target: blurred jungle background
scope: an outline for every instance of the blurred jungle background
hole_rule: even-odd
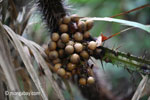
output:
[[[47,45],[50,39],[49,36],[49,31],[46,26],[43,22],[42,18],[41,13],[38,9],[35,4],[36,0],[30,1],[32,0],[10,0],[13,5],[14,6],[10,6],[7,0],[1,0],[1,7],[5,7],[10,13],[6,14],[5,19],[2,19],[3,23],[9,26],[17,33],[30,40],[31,40],[44,47]],[[135,92],[137,87],[140,82],[142,78],[140,74],[136,72],[133,72],[122,67],[118,65],[118,66],[103,62],[103,69],[101,62],[95,60],[97,68],[96,72],[98,75],[98,81],[101,86],[101,93],[107,94],[107,96],[114,98],[117,100],[130,100]],[[67,4],[71,7],[71,14],[77,13],[79,16],[88,17],[110,17],[118,14],[135,8],[145,4],[149,4],[150,2],[149,0],[66,0]],[[143,59],[150,59],[150,35],[146,32],[139,29],[135,28],[124,32],[106,41],[104,44],[105,47],[134,55],[139,57],[143,57]],[[90,31],[92,36],[97,37],[102,33],[106,36],[109,36],[122,30],[128,28],[120,24],[100,21],[95,21],[93,29]],[[120,16],[115,17],[117,18],[132,21],[138,22],[144,24],[150,24],[150,7],[147,7],[142,9]],[[82,94],[77,86],[71,83],[71,87],[72,93],[68,92],[68,90],[62,87],[63,94],[66,100],[70,100],[72,94],[74,95],[75,100],[87,100]],[[148,86],[149,90],[145,90],[142,95],[142,98],[139,100],[147,100],[150,95],[150,87]],[[26,18],[29,20],[26,28],[19,22],[26,22]],[[33,10],[28,19],[27,11],[28,12],[32,9]],[[23,87],[22,81],[18,84]],[[52,100],[52,95],[50,95],[50,100]],[[49,89],[51,94],[52,89]],[[36,100],[40,100],[38,97]],[[36,66],[36,62],[34,65]],[[8,4],[8,6],[5,5]]]

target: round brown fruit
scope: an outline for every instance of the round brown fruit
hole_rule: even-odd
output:
[[[71,71],[76,67],[76,65],[72,63],[68,63],[67,65],[67,69]]]
[[[54,65],[55,64],[60,63],[62,61],[58,58],[52,61]]]
[[[72,16],[71,14],[71,20],[75,22],[78,22],[80,18],[79,17],[77,14],[73,14]]]
[[[64,16],[62,20],[63,23],[66,24],[70,23],[71,19],[70,16]]]
[[[59,64],[55,64],[54,68],[53,66],[53,71],[55,72],[59,71],[57,70],[60,69],[62,65],[63,64],[57,63]]]
[[[95,80],[94,78],[90,76],[91,77],[88,77],[87,82],[88,84],[92,84],[96,81]]]
[[[89,41],[88,48],[91,50],[95,50],[97,46],[97,43],[95,41],[91,41],[90,43]]]
[[[88,20],[84,23],[86,23],[87,30],[90,30],[92,28],[94,24],[93,20]]]
[[[79,84],[82,85],[86,85],[86,79],[84,78],[80,78],[79,80]]]
[[[89,55],[87,51],[82,51],[80,54],[82,58],[86,59],[87,61],[89,59]]]
[[[64,48],[65,46],[66,45],[62,42],[63,41],[59,39],[57,43],[57,46],[60,48]]]
[[[52,33],[52,36],[51,37],[52,41],[56,41],[55,42],[59,40],[59,34],[57,33]]]
[[[68,25],[65,24],[61,24],[59,27],[60,32],[64,33],[68,31]]]
[[[69,35],[67,33],[63,33],[61,36],[61,38],[62,42],[66,43],[69,42]]]
[[[80,42],[81,41],[83,40],[83,36],[80,32],[76,32],[73,37],[74,37],[75,40]]]
[[[79,55],[75,53],[76,54],[72,54],[70,60],[71,62],[75,64],[79,63],[80,59],[80,56]]]
[[[74,41],[70,41],[66,44],[69,45],[73,46],[74,45]]]
[[[58,58],[58,52],[56,51],[50,51],[49,54],[49,58],[53,60]]]
[[[66,72],[65,78],[66,77],[67,79],[71,78],[72,75],[71,72]]]
[[[81,52],[83,49],[83,45],[80,43],[75,43],[74,47],[76,52]]]
[[[46,54],[47,56],[49,53],[49,49],[47,47],[44,51]]]
[[[90,37],[90,32],[88,31],[86,31],[83,35],[84,38],[87,39]]]
[[[58,74],[59,75],[63,77],[64,75],[65,77],[66,72],[64,68],[59,68],[57,72]]]
[[[48,46],[49,50],[51,50],[51,51],[56,49],[57,45],[56,46],[56,42],[51,41]]]
[[[67,45],[65,48],[65,52],[68,54],[72,54],[74,51],[74,47],[70,45]]]
[[[78,29],[80,32],[84,32],[86,29],[86,25],[84,21],[79,21],[78,25]]]
[[[58,53],[60,58],[63,58],[65,53],[64,54],[64,50],[63,49],[59,49]]]

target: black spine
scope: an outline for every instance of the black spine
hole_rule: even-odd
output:
[[[67,8],[65,8],[65,6],[64,1],[60,0],[38,0],[38,5],[40,8],[43,14],[43,17],[46,22],[47,25],[50,30],[50,32],[58,32],[59,25],[58,25],[60,18],[61,18],[66,15],[67,15]]]

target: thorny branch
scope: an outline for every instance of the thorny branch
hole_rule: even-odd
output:
[[[99,48],[98,46],[99,50],[98,48],[96,52],[95,52],[93,57],[97,59],[99,59],[106,62],[107,63],[111,63],[125,68],[133,71],[137,71],[142,73],[143,74],[150,74],[150,60],[147,60],[141,57],[137,57],[132,55],[128,53],[119,52],[119,51],[112,50],[108,48],[100,46]]]

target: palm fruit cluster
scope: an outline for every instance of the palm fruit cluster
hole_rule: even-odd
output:
[[[79,77],[78,78],[78,83],[81,85],[93,84],[95,81],[94,77],[93,76],[93,71],[91,66],[89,66],[88,61],[90,57],[96,49],[97,47],[97,43],[94,41],[89,41],[90,35],[90,34],[89,30],[92,29],[93,25],[93,20],[81,21],[79,17],[75,14],[75,15],[68,16],[64,16],[64,17],[60,19],[59,24],[59,29],[57,32],[53,32],[51,35],[51,40],[48,45],[48,48],[45,50],[49,60],[52,64],[53,66],[52,71],[56,73],[60,76],[64,78],[69,79],[75,76]]]

